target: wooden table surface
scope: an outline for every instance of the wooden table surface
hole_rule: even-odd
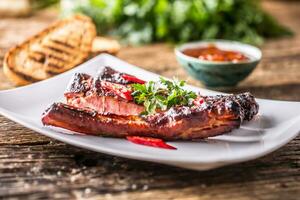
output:
[[[231,199],[262,199],[295,200],[300,198],[300,140],[299,136],[282,148],[262,158],[209,171],[201,172],[187,170],[156,164],[115,157],[85,150],[62,143],[39,134],[0,116],[0,199],[10,198],[15,199],[21,198],[36,199],[52,198],[63,199],[79,199],[83,198],[98,199],[174,199],[178,200]],[[280,21],[293,29],[295,33],[295,37],[265,42],[263,48],[263,60],[251,76],[234,89],[225,89],[232,92],[251,91],[258,97],[275,99],[300,101],[300,1],[269,1],[264,3],[265,8],[275,15]],[[163,44],[141,47],[126,47],[120,52],[119,57],[129,62],[166,76],[177,76],[184,79],[188,78],[189,83],[201,86],[197,81],[191,79],[176,63],[171,46]],[[54,12],[44,12],[25,19],[0,19],[0,63],[6,50],[16,44],[45,27],[56,18]],[[0,88],[5,89],[13,87],[0,71]]]

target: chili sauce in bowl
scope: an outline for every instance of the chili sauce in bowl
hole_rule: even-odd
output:
[[[208,45],[210,46],[204,47],[195,48],[185,49],[183,52],[185,55],[197,58],[201,60],[213,61],[218,62],[230,62],[235,63],[247,61],[249,60],[248,56],[247,56],[240,52],[236,51],[228,50],[224,50],[219,48],[212,44]]]
[[[247,77],[254,69],[260,61],[262,54],[258,48],[250,45],[238,42],[225,40],[210,40],[208,41],[202,41],[183,44],[175,49],[175,54],[178,62],[191,76],[201,81],[206,87],[219,87],[234,86]]]

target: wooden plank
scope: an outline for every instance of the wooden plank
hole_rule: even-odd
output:
[[[159,196],[163,199],[190,199],[206,199],[210,198],[219,199],[225,199],[235,196],[241,199],[253,199],[252,192],[264,199],[275,199],[282,199],[287,193],[291,194],[289,199],[293,199],[293,195],[299,194],[300,183],[299,160],[300,150],[299,146],[300,136],[291,142],[283,148],[261,159],[206,172],[200,172],[192,171],[150,163],[124,159],[84,150],[57,142],[45,138],[45,144],[26,144],[27,136],[20,133],[19,138],[24,139],[25,144],[20,145],[0,145],[0,197],[20,197],[32,199],[37,198],[52,197],[54,193],[70,198],[79,197],[97,197],[101,199],[107,199],[111,196],[115,199],[140,199],[137,197]],[[8,137],[16,131],[12,130],[3,131],[0,127],[0,137]]]

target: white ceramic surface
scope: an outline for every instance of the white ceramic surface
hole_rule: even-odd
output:
[[[50,137],[69,144],[95,151],[123,157],[166,164],[186,168],[200,170],[206,170],[229,164],[250,160],[264,155],[279,148],[297,136],[300,130],[300,102],[294,102],[277,101],[265,100],[258,100],[260,107],[259,115],[251,122],[243,124],[241,128],[230,133],[220,136],[211,138],[206,141],[196,142],[170,142],[170,144],[178,148],[178,150],[168,150],[138,145],[129,142],[124,139],[108,138],[67,134],[43,126],[40,121],[41,115],[46,108],[54,102],[64,101],[63,97],[63,93],[72,75],[76,72],[82,72],[94,74],[105,66],[111,66],[117,70],[136,75],[136,76],[146,80],[151,80],[156,79],[160,76],[131,65],[110,55],[103,54],[68,72],[47,80],[27,86],[0,92],[0,113],[4,116],[33,130]],[[186,87],[191,90],[199,91],[203,94],[214,95],[218,92],[201,89],[191,86]]]

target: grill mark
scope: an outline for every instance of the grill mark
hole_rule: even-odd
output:
[[[51,58],[64,63],[68,63],[68,61],[62,58],[58,57],[54,55],[49,55],[49,58]]]
[[[47,49],[57,52],[55,53],[60,53],[65,54],[69,56],[73,56],[71,54],[67,52],[57,48],[46,45],[45,44],[45,48],[49,48]]]
[[[46,58],[44,53],[36,51],[37,52],[33,52],[34,54],[38,54],[42,57],[38,58],[32,54],[29,54],[29,58],[34,61],[42,64],[45,62]]]
[[[65,43],[55,39],[51,39],[52,41],[53,42],[63,46],[67,48],[73,49],[77,47],[74,47],[74,46],[67,43]]]
[[[59,69],[59,70],[63,68],[63,66],[60,66],[56,64],[52,63],[47,63],[47,66],[50,68]]]
[[[27,81],[31,82],[35,82],[40,81],[40,80],[30,76],[22,73],[18,71],[14,70],[16,69],[10,68],[11,71],[21,77]]]
[[[60,74],[62,72],[57,72],[46,70],[44,71],[51,76],[54,76]]]
[[[44,63],[45,59],[38,59],[35,57],[29,56],[29,59],[33,60],[35,62],[42,64]]]
[[[36,51],[38,52],[34,52],[43,56],[41,59],[37,59],[37,58],[31,55],[29,55],[29,58],[32,60],[41,64],[44,64],[46,62],[47,58],[51,58],[55,60],[55,61],[57,60],[58,62],[67,63],[68,63],[68,61],[62,58],[58,57],[54,55],[50,55],[46,57],[44,53],[40,52]]]

